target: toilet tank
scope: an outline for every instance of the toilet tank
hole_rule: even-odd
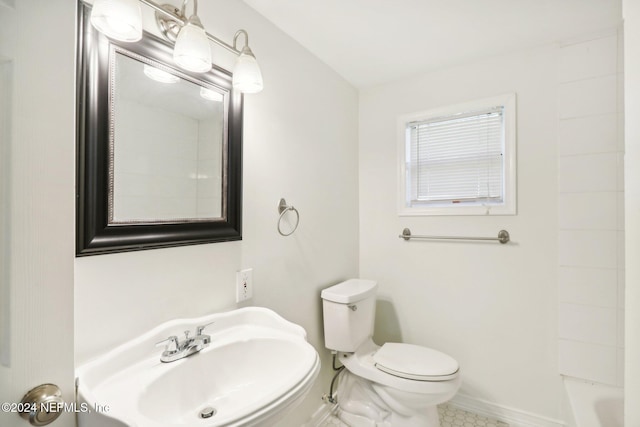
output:
[[[362,343],[373,335],[375,312],[375,299],[377,284],[374,280],[351,279],[322,290],[324,327],[325,347],[331,350],[346,352],[354,352]]]

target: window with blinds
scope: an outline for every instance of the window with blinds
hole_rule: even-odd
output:
[[[501,213],[515,213],[513,208],[500,212],[497,208],[504,207],[515,190],[509,187],[513,181],[510,176],[513,156],[509,151],[515,151],[515,140],[509,141],[509,136],[513,136],[513,126],[508,119],[516,112],[507,110],[508,106],[515,109],[515,103],[485,104],[479,109],[476,102],[473,108],[445,114],[440,111],[424,115],[415,120],[405,121],[405,208],[421,210],[427,215],[430,208],[438,208],[440,214],[466,214],[459,208],[468,207],[481,208],[467,213],[473,214]]]

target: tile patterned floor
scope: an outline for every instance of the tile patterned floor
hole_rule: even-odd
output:
[[[438,409],[441,427],[510,427],[506,423],[480,415],[468,412],[445,404],[439,406]],[[319,427],[349,427],[337,418],[332,416]]]
[[[438,407],[438,409],[441,427],[508,427],[508,424],[494,419],[459,409],[445,404]]]

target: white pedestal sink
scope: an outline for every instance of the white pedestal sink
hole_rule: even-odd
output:
[[[78,427],[165,427],[272,426],[305,397],[319,372],[320,364],[317,352],[306,340],[306,333],[303,328],[287,321],[272,311],[264,308],[250,307],[194,319],[183,319],[164,323],[138,338],[77,369],[78,385]],[[155,347],[155,343],[166,338],[214,321],[205,332],[211,336],[211,343],[197,354],[169,363],[161,363],[160,358],[161,349]]]

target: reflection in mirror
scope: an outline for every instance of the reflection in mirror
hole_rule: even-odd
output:
[[[110,224],[177,222],[221,219],[223,215],[225,173],[224,158],[226,136],[225,121],[225,93],[215,87],[196,83],[174,71],[147,59],[131,57],[116,49],[112,63],[112,131],[110,148],[111,154],[109,193],[109,220]]]

